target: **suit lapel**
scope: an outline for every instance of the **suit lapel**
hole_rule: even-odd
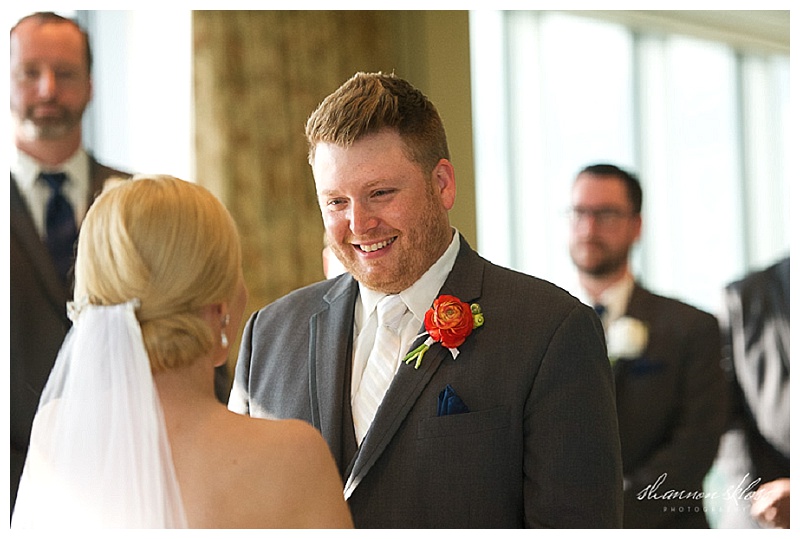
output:
[[[21,195],[12,174],[11,179],[10,217],[11,225],[11,231],[19,240],[20,245],[31,259],[43,288],[54,307],[60,313],[65,313],[65,306],[72,291],[64,287],[59,278],[49,254],[36,229],[25,202]],[[89,187],[87,195],[88,206],[90,206],[96,197],[102,190],[105,180],[112,176],[127,177],[130,176],[105,166],[96,161],[93,156],[89,153]]]
[[[11,197],[10,201],[11,219],[11,230],[19,239],[21,244],[33,261],[41,281],[49,296],[59,310],[62,310],[70,291],[65,289],[56,272],[49,254],[36,229],[25,202],[11,174]],[[87,207],[91,206],[95,198],[102,190],[105,180],[113,176],[125,177],[127,176],[99,163],[89,153],[89,188],[87,194]]]
[[[640,312],[646,312],[646,307],[642,305],[647,302],[649,293],[641,287],[638,283],[635,282],[624,315],[636,318],[641,318]]]
[[[352,343],[354,306],[358,291],[357,283],[348,275],[341,278],[324,297],[327,307],[312,315],[310,321],[309,377],[311,404],[311,422],[327,440],[341,473],[351,459],[356,447],[355,437],[350,409],[350,381],[352,365]]]
[[[376,413],[372,426],[365,437],[348,471],[344,492],[347,500],[363,478],[381,455],[440,365],[444,357],[449,357],[449,352],[437,343],[427,352],[419,369],[415,369],[413,364],[401,365]],[[424,338],[420,338],[414,347],[423,342]]]
[[[118,171],[101,164],[90,154],[88,154],[89,162],[89,188],[87,194],[88,208],[102,191],[106,180],[112,177],[125,178],[130,178],[129,174]]]
[[[648,304],[652,295],[635,281],[624,314],[625,315],[643,321],[647,321],[647,313],[652,312]],[[626,380],[629,370],[629,362],[623,361],[616,361],[613,366],[612,370],[615,380],[616,390],[618,394],[622,394],[626,385]]]
[[[376,413],[373,423],[346,474],[345,499],[349,497],[383,452],[445,358],[452,358],[450,351],[436,342],[426,353],[419,369],[415,369],[413,364],[401,365]],[[466,302],[471,302],[479,298],[483,276],[483,263],[479,256],[470,248],[465,239],[460,237],[461,246],[454,266],[439,294],[451,294]],[[424,341],[427,335],[416,340],[408,350],[412,350]],[[424,325],[420,332],[425,332]]]
[[[10,211],[11,233],[18,238],[20,245],[30,258],[35,272],[53,307],[61,314],[66,316],[66,303],[68,299],[68,293],[57,274],[49,254],[36,229],[25,202],[20,194],[15,181],[11,175]]]

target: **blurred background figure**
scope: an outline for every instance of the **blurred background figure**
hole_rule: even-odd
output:
[[[14,144],[10,165],[10,215],[11,219],[10,290],[10,503],[13,510],[19,481],[27,451],[31,425],[42,390],[70,324],[66,314],[66,304],[71,294],[75,243],[80,225],[89,206],[108,177],[129,175],[98,163],[82,146],[82,117],[92,96],[91,53],[87,34],[74,21],[52,13],[35,13],[20,20],[10,31],[10,107]]]
[[[786,257],[769,267],[751,274],[725,287],[720,320],[722,329],[724,365],[732,390],[733,403],[729,430],[724,434],[715,466],[716,480],[726,488],[743,488],[741,494],[720,507],[716,526],[722,528],[789,528],[790,424],[790,257]],[[746,499],[755,492],[752,504]]]
[[[726,409],[726,388],[720,362],[720,334],[717,320],[711,315],[679,301],[651,293],[636,281],[629,267],[630,251],[642,232],[642,189],[635,175],[609,164],[595,164],[582,169],[573,183],[569,251],[578,272],[579,286],[578,295],[598,313],[605,329],[609,356],[614,372],[624,477],[624,528],[708,528],[701,499],[663,499],[666,490],[701,492],[704,478],[712,463],[724,425]]]

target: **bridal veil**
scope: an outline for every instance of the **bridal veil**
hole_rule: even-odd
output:
[[[63,344],[42,396],[33,425],[30,446],[12,519],[12,528],[175,528],[187,525],[161,407],[135,311],[139,302],[134,300],[123,304],[107,306],[84,305],[73,308],[71,315],[74,324]]]

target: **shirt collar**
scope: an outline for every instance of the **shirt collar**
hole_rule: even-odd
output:
[[[634,285],[634,281],[633,277],[630,273],[626,273],[624,277],[608,288],[600,295],[599,302],[605,306],[607,311],[606,319],[610,322],[622,317],[626,311]]]
[[[12,152],[11,170],[20,188],[25,191],[31,190],[40,173],[44,171],[61,171],[66,173],[70,181],[75,183],[80,191],[88,190],[89,166],[88,154],[82,147],[58,167],[49,168],[44,166],[31,156],[13,145]]]

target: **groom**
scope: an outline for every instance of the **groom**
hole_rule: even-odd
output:
[[[613,386],[601,325],[592,310],[552,284],[495,265],[481,258],[449,223],[448,212],[455,203],[455,178],[442,122],[433,104],[417,89],[393,75],[358,73],[322,102],[306,123],[309,154],[328,242],[349,273],[295,291],[255,313],[246,326],[229,407],[236,412],[265,417],[298,418],[311,422],[325,436],[339,467],[356,526],[364,528],[617,527],[621,526],[622,490],[620,452]],[[400,307],[389,322],[382,312],[387,298]],[[378,373],[389,371],[382,385]]]

